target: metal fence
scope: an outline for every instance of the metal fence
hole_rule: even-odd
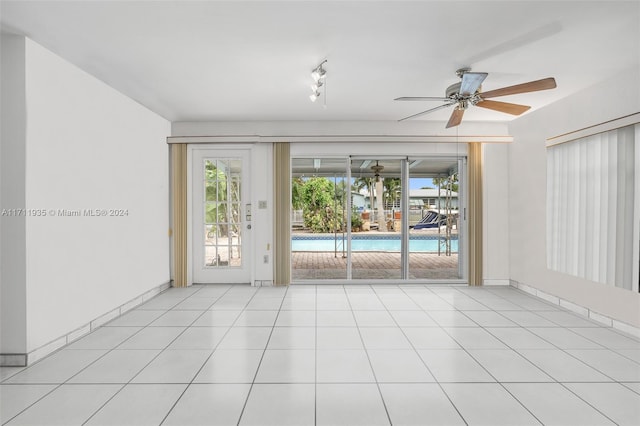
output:
[[[424,208],[420,209],[409,209],[409,225],[412,226],[419,222],[427,213],[428,209]],[[304,228],[303,210],[291,210],[291,226],[294,228]],[[384,210],[383,213],[385,222],[393,219],[395,215],[400,210]],[[378,209],[373,209],[368,211],[370,215],[368,220],[372,223],[378,223]]]

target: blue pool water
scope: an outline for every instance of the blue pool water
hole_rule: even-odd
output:
[[[394,237],[380,238],[382,237],[372,238],[360,237],[352,238],[351,245],[352,252],[365,252],[369,251],[384,252],[401,252],[401,241],[399,237]],[[293,237],[291,251],[310,251],[315,252],[334,251],[335,247],[335,243],[333,238],[323,237]],[[421,237],[419,238],[410,238],[409,247],[409,252],[438,252],[438,237],[427,238]],[[451,242],[451,251],[457,253],[458,249],[458,240],[454,238]]]

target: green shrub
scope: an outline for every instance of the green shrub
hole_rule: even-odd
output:
[[[301,192],[303,207],[303,216],[305,227],[316,233],[324,233],[340,231],[343,229],[344,218],[342,205],[334,200],[334,184],[326,178],[322,177],[314,177],[307,180],[302,187]]]

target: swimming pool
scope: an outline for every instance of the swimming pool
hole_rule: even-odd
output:
[[[400,236],[352,236],[351,245],[352,252],[366,252],[370,251],[381,252],[401,252],[401,243]],[[306,236],[292,236],[291,247],[292,252],[300,251],[305,252],[321,252],[334,251],[335,247],[334,237],[318,236]],[[422,236],[418,237],[411,236],[409,243],[409,252],[438,252],[438,247],[439,241],[437,236]],[[451,251],[456,254],[458,250],[458,240],[456,238],[451,240]]]

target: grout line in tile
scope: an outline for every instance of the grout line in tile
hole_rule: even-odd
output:
[[[257,375],[259,374],[260,370],[266,351],[268,347],[279,316],[285,299],[289,289],[288,285],[280,303],[280,307],[277,311],[276,317],[273,322],[269,336],[266,342],[252,381],[241,411],[238,420],[237,425],[239,425],[241,421],[245,411],[247,404],[256,381]],[[257,291],[256,291],[250,300],[254,298]]]
[[[103,404],[97,409],[94,412],[85,422],[86,423],[92,418],[114,398],[128,385],[145,369],[162,353],[177,339],[189,328],[189,325],[170,342],[162,349],[147,363],[127,382],[116,392]],[[141,332],[143,329],[150,328],[153,321],[152,321],[128,338],[110,350],[98,359],[104,358],[103,357],[115,350],[135,335]],[[158,319],[164,315],[168,312],[172,310],[176,305],[172,306],[172,307],[165,309],[165,313],[159,316]],[[87,367],[74,375],[67,380],[67,382],[79,374],[87,368]],[[203,311],[199,316],[194,319],[191,323],[192,324],[201,316],[207,311]],[[191,296],[186,296],[188,297],[183,298],[179,303]],[[202,290],[200,289],[196,291],[195,290],[194,294]],[[183,392],[188,388],[188,385]]]
[[[121,388],[116,391],[112,396],[87,419],[87,421],[92,418],[121,391],[128,384],[136,377],[140,375],[142,371],[162,353],[168,350],[169,346],[184,333],[187,329],[194,328],[194,323],[217,302],[230,292],[233,286],[229,286],[224,293],[218,296],[208,309],[204,309],[189,325],[179,327],[184,327],[183,331],[179,334],[163,348],[139,371],[126,383],[123,383]],[[372,373],[386,412],[388,420],[391,421],[389,412],[382,394],[381,387],[372,364],[368,349],[365,344],[361,331],[371,327],[359,325],[355,318],[353,307],[349,298],[350,296],[357,297],[357,293],[351,294],[345,286],[341,286],[341,294],[346,297],[350,312],[353,319],[368,360]],[[499,337],[486,328],[494,328],[493,326],[483,326],[479,324],[475,326],[460,327],[462,328],[477,328],[485,330],[490,335],[502,343],[510,350],[515,352],[526,361],[547,375],[552,380],[537,383],[542,383],[559,384],[607,418],[607,416],[595,407],[590,404],[566,386],[567,383],[573,383],[575,382],[561,382],[550,376],[535,363],[523,356],[519,351],[514,349]],[[244,413],[250,396],[265,355],[271,338],[276,326],[279,315],[282,311],[283,303],[289,293],[288,287],[283,294],[278,293],[277,297],[281,297],[280,305],[273,323],[266,343],[252,381],[245,383],[250,385],[238,422],[239,423]],[[105,356],[115,350],[119,350],[123,351],[130,350],[145,350],[143,349],[116,349],[144,329],[150,327],[149,323],[148,325],[142,327],[135,333],[114,347],[108,350],[81,370],[63,382],[58,384],[47,393],[20,412],[16,416],[20,415],[47,396],[58,389],[63,385],[77,385],[74,383],[67,382]],[[318,369],[318,300],[319,290],[318,286],[314,286],[315,301],[315,305],[313,309],[315,312],[315,348],[314,352],[315,360],[315,378],[314,382],[305,382],[303,383],[314,384],[314,418],[317,422],[317,401]],[[222,337],[215,345],[206,359],[188,383],[178,383],[187,385],[180,395],[173,404],[161,422],[165,422],[169,415],[185,394],[187,390],[193,383],[195,379],[205,365],[218,348],[224,338],[232,328],[241,326],[236,326],[239,314],[227,329]],[[421,361],[438,384],[440,388],[459,415],[466,422],[449,396],[444,390],[441,384],[454,383],[462,384],[467,383],[498,383],[515,399],[535,418],[537,417],[507,389],[504,384],[519,383],[531,383],[529,382],[501,382],[497,380],[494,382],[454,382],[438,381],[432,373],[429,367],[421,357],[419,357]],[[637,394],[640,394],[638,391],[624,385],[627,383],[637,383],[632,381],[615,380],[602,372],[597,368],[590,365],[568,352],[570,349],[562,349],[540,336],[536,335],[540,339],[548,343],[557,350],[564,352],[578,361],[583,364],[602,374],[612,381],[608,382],[594,381],[585,382],[575,381],[577,383],[617,383]],[[385,312],[390,315],[397,328],[400,329],[404,336],[409,342],[414,352],[419,355],[413,343],[408,339],[403,327],[399,326],[398,322],[391,314],[389,307],[384,302],[385,298],[383,293],[377,292],[375,286],[369,285],[362,285],[361,289],[368,289],[372,291],[371,295],[375,295],[378,301],[382,304],[384,309],[374,311],[377,312]],[[555,324],[555,326],[537,327],[532,328],[562,328],[595,343],[599,344],[597,340],[581,335],[573,330],[568,326],[564,326],[541,316],[535,311],[524,308],[515,311],[530,312]],[[488,307],[488,310],[473,309],[469,310],[462,310],[452,304],[452,310],[447,310],[461,313],[475,323],[475,321],[465,314],[465,311],[481,311],[494,312],[503,317],[507,318],[502,312],[506,310],[496,310]],[[465,292],[453,287],[448,287],[458,294],[468,297],[485,306],[482,302],[483,298],[479,298],[471,291]],[[624,354],[620,353],[615,349],[606,347],[603,349],[588,349],[586,350],[598,351],[609,350],[632,361],[637,363],[637,361]],[[519,306],[516,302],[493,291],[489,291],[494,297]],[[389,288],[399,288],[413,303],[417,303],[411,293],[411,290],[405,292],[405,288],[396,285]],[[248,304],[259,294],[256,289],[240,310],[241,312],[246,312]],[[497,328],[516,328],[526,330],[530,332],[531,327],[521,325],[516,322],[513,326],[503,327],[494,327]],[[461,345],[462,349],[489,374],[489,377],[495,378],[491,373],[468,352],[466,348]],[[432,295],[434,295],[448,303],[439,292],[434,292],[426,285],[422,287]],[[451,334],[444,329],[445,327],[435,322],[436,325],[429,328],[438,328],[443,330],[455,340]],[[181,299],[180,303],[194,296],[203,289],[200,289],[185,298]],[[431,318],[429,314],[429,310],[417,304],[420,311],[425,313]],[[616,330],[609,327],[605,327],[594,323],[594,328],[605,328],[615,332]],[[21,369],[10,376],[6,377],[3,382],[11,378],[25,369]],[[535,296],[526,294],[524,296],[533,300],[538,300]],[[161,316],[174,309],[170,308],[162,309],[164,312]],[[15,383],[5,385],[17,386],[28,385]],[[558,311],[563,312],[565,308],[559,307]],[[338,328],[353,328],[345,326],[338,326]],[[357,382],[360,383],[369,383],[373,384],[375,382]],[[630,337],[620,333],[616,333],[626,337]],[[288,382],[272,382],[275,383],[290,383]],[[339,382],[339,384],[344,384],[347,382]],[[449,328],[460,328],[458,327],[446,327]],[[305,310],[303,311],[311,311],[311,309]],[[328,385],[333,382],[327,382]],[[410,328],[409,325],[404,327]]]
[[[377,375],[372,363],[368,348],[367,347],[362,336],[358,322],[355,316],[351,302],[345,289],[345,293],[347,296],[347,301],[349,305],[352,316],[356,325],[356,328],[362,344],[369,363],[369,366],[372,372],[378,391],[380,397],[388,420],[390,425],[394,424],[393,423],[385,400],[378,380]],[[376,297],[380,300],[380,299],[376,293]],[[372,288],[371,285],[368,285],[369,288]]]
[[[398,325],[396,320],[392,317],[398,326],[400,330],[411,346],[414,351],[429,373],[433,378],[442,392],[460,417],[467,426],[469,424],[457,407],[454,403],[449,395],[443,387],[441,383],[433,373],[431,369],[428,365],[420,355],[412,341],[408,337],[402,327]],[[438,325],[439,328],[444,331],[442,326]],[[423,310],[426,314],[430,317],[427,311]],[[493,377],[489,372],[489,374],[493,379]],[[402,291],[406,293],[401,287]],[[481,365],[480,365],[483,369],[485,368]],[[407,296],[411,296],[407,294]]]
[[[217,348],[224,338],[229,332],[237,320],[239,316],[239,314],[235,319],[231,326],[227,328],[221,339],[215,344],[211,352],[206,358],[198,370],[193,376],[183,391],[173,404],[164,417],[160,423],[161,426],[166,420],[175,407],[179,402],[192,384],[195,379],[202,370],[211,357],[215,352]],[[209,308],[228,293],[233,286],[229,286],[226,291],[216,298],[216,300],[210,305],[208,309],[203,312],[199,317],[195,319],[191,326],[206,312],[208,312]],[[194,291],[194,295],[198,293]],[[201,288],[198,292],[201,291]]]

